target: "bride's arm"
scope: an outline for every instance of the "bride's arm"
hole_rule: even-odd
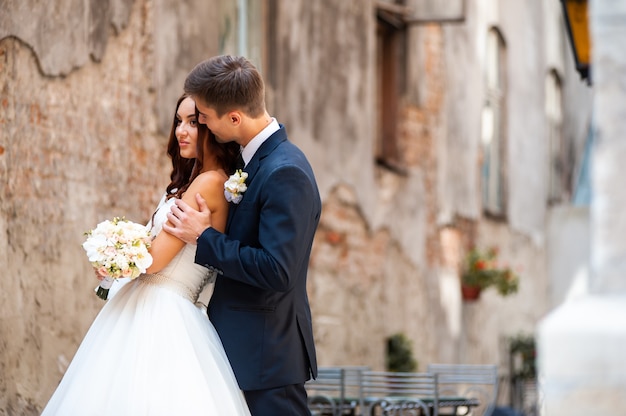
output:
[[[212,226],[218,230],[224,233],[228,211],[228,203],[224,196],[224,183],[227,178],[215,171],[210,171],[199,175],[191,184],[181,199],[198,211],[198,206],[195,196],[199,192],[206,201],[211,212]],[[163,269],[176,255],[186,245],[183,241],[166,232],[160,232],[152,242],[149,251],[153,258],[153,264],[147,269],[147,273],[155,273]]]

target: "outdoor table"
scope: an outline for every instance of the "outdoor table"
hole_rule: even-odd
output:
[[[428,409],[428,416],[434,415],[433,411],[434,399],[427,397],[420,398],[414,397],[386,397],[382,398],[368,397],[363,399],[363,409],[360,408],[361,400],[359,397],[347,397],[343,398],[326,396],[322,404],[330,404],[331,401],[333,405],[324,409],[322,405],[314,414],[321,416],[330,416],[335,413],[334,409],[341,409],[341,411],[337,410],[338,414],[345,416],[375,416],[376,409],[380,409],[385,414],[398,414],[401,408],[406,410],[420,408],[419,403],[423,403]],[[478,399],[462,397],[445,396],[438,399],[438,416],[461,416],[469,414],[471,408],[479,406],[480,402]]]
[[[313,414],[321,416],[402,416],[406,415],[439,416],[460,416],[467,415],[474,409],[491,403],[489,396],[476,395],[475,388],[465,391],[454,391],[450,388],[442,389],[440,385],[475,383],[492,384],[492,376],[487,379],[479,373],[486,368],[491,376],[493,366],[458,366],[451,369],[457,372],[463,370],[468,373],[452,376],[442,371],[448,368],[436,368],[441,374],[433,372],[396,372],[372,371],[364,367],[325,367],[319,369],[318,378],[305,384],[309,395],[309,406]]]
[[[438,401],[439,412],[438,413],[439,416],[451,416],[456,415],[461,416],[469,414],[472,408],[480,406],[480,402],[477,398],[454,397],[449,397],[445,396],[439,398]],[[457,411],[462,408],[466,408],[464,412],[460,413]],[[447,412],[441,411],[446,409],[452,409]]]
[[[365,409],[361,414],[365,416],[392,415],[415,415],[414,410],[420,409],[419,415],[432,416],[436,413],[433,410],[435,399],[428,397],[392,397],[379,398],[369,397],[364,400]],[[438,411],[437,416],[461,416],[469,414],[472,407],[476,407],[480,405],[480,400],[473,398],[447,396],[438,398]],[[411,410],[411,413],[403,413],[404,410]],[[382,413],[376,413],[378,408]],[[355,413],[350,414],[355,416]],[[458,410],[465,410],[460,412]]]

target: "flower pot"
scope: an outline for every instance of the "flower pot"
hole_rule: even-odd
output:
[[[463,300],[472,301],[479,299],[481,291],[481,288],[477,286],[467,286],[462,284],[461,287],[462,296]]]

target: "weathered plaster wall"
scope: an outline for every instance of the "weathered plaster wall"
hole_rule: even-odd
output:
[[[119,215],[140,222],[147,221],[168,180],[170,163],[165,154],[166,137],[160,125],[169,125],[175,100],[182,90],[182,81],[192,64],[217,51],[217,29],[206,25],[200,11],[210,9],[210,2],[199,1],[175,2],[49,2],[44,5],[37,2],[3,1],[0,20],[0,210],[0,261],[3,272],[3,288],[0,295],[0,414],[37,414],[56,386],[85,332],[102,304],[91,292],[96,285],[82,249],[83,233],[104,219]]]
[[[43,2],[39,0],[31,0],[17,1],[3,0],[0,5],[3,12],[0,16],[0,40],[11,35],[30,45],[38,59],[41,72],[51,76],[66,75],[76,68],[80,68],[92,59],[99,61],[105,53],[112,28],[118,33],[126,26],[134,0],[59,0],[51,2]]]
[[[89,63],[63,78],[49,78],[41,75],[31,50],[18,40],[6,39],[0,45],[3,60],[0,83],[3,94],[2,131],[0,135],[3,194],[0,206],[5,226],[3,230],[7,263],[3,263],[4,285],[0,307],[0,368],[0,407],[16,414],[29,414],[48,398],[62,374],[78,343],[101,305],[89,292],[95,286],[81,247],[84,232],[106,217],[124,215],[136,221],[146,221],[167,176],[167,162],[163,155],[164,139],[157,135],[154,114],[140,110],[151,106],[150,77],[144,70],[141,50],[146,40],[138,31],[130,29],[113,41],[100,64]]]
[[[370,220],[374,214],[375,193],[366,191],[374,188],[374,167],[372,163],[373,133],[375,124],[374,101],[374,18],[372,1],[348,0],[339,2],[329,0],[314,2],[297,0],[279,2],[277,21],[276,45],[271,45],[276,59],[268,77],[275,93],[271,104],[274,112],[289,129],[290,136],[307,154],[315,167],[321,192],[326,196],[337,184],[344,183],[356,189],[360,204],[371,207],[362,212]]]
[[[547,127],[545,119],[545,78],[548,73],[545,63],[545,54],[543,50],[544,29],[542,15],[542,8],[538,1],[535,7],[526,7],[519,2],[506,1],[501,5],[500,26],[504,29],[507,51],[507,105],[509,114],[519,115],[507,119],[509,190],[509,221],[512,227],[530,236],[539,244],[544,245],[547,204],[538,204],[537,201],[546,201],[548,193],[548,149],[546,137]],[[529,165],[535,168],[528,169]]]

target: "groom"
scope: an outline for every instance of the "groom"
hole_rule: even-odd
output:
[[[184,88],[196,102],[200,123],[206,124],[220,142],[237,142],[241,146],[247,187],[238,203],[231,203],[225,235],[211,228],[211,214],[202,198],[197,196],[200,211],[196,211],[179,199],[168,216],[171,225],[163,226],[166,231],[189,243],[197,243],[196,263],[217,270],[219,274],[208,309],[208,314],[220,337],[253,416],[299,416],[309,414],[304,382],[317,373],[316,354],[313,340],[311,316],[306,289],[307,272],[312,243],[321,213],[321,201],[312,169],[303,153],[287,139],[285,128],[269,115],[265,107],[263,80],[255,67],[243,57],[217,56],[198,64],[187,77]]]

